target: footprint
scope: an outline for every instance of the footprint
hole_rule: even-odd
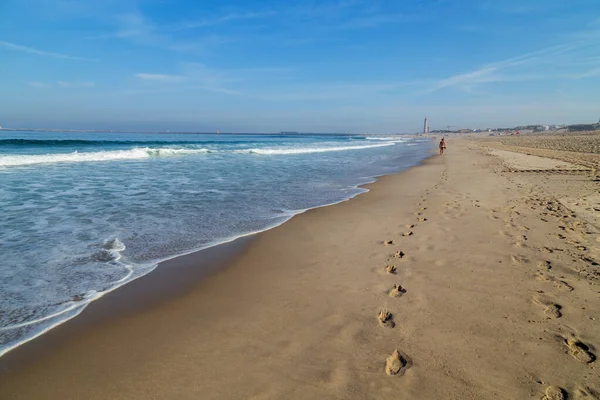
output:
[[[574,290],[574,288],[570,285],[564,281],[560,280],[554,280],[554,285],[557,289],[570,292]]]
[[[569,349],[571,355],[575,358],[581,362],[586,363],[592,363],[596,358],[594,354],[589,351],[589,347],[575,338],[571,337],[564,340]]]
[[[400,258],[400,259],[404,258],[406,254],[403,251],[399,250],[401,251],[396,251],[396,253],[392,256],[395,258]]]
[[[393,240],[387,240],[383,242],[385,246],[386,245],[392,245],[394,244]]]
[[[549,271],[552,269],[552,265],[550,261],[540,261],[538,264],[538,269],[543,270]]]
[[[547,274],[543,272],[538,272],[536,275],[536,280],[546,282],[551,282],[554,280],[553,277],[552,277]]]
[[[401,297],[404,292],[405,294],[406,290],[400,285],[398,285],[394,284],[392,289],[389,293],[390,296],[393,297]]]
[[[545,315],[549,317],[550,318],[560,318],[562,315],[561,311],[559,311],[563,308],[559,305],[555,304],[551,304],[547,305],[544,311]]]
[[[386,266],[386,272],[390,274],[396,274],[397,272],[397,268],[393,265],[390,265]]]
[[[522,255],[511,255],[511,259],[514,263],[518,264],[529,263],[529,259],[526,257]]]
[[[549,318],[560,318],[562,315],[561,311],[562,307],[561,306],[538,296],[533,296],[533,302],[537,304],[541,305],[545,307],[544,311],[545,315]]]
[[[596,391],[588,387],[579,387],[575,393],[575,399],[578,400],[599,400],[600,398],[600,394]]]
[[[385,371],[387,375],[393,376],[395,375],[402,376],[411,365],[410,359],[399,351],[398,349],[395,349],[393,353],[387,358],[386,362]]]
[[[406,225],[407,228],[412,229],[416,227],[416,224],[410,224]]]
[[[542,400],[563,400],[567,399],[567,393],[561,388],[557,386],[550,386],[545,389],[545,394],[542,398]]]
[[[420,222],[424,222],[428,220],[427,218],[421,217],[423,218],[418,218],[419,223]]]
[[[408,231],[410,232],[406,232],[402,233],[402,236],[406,237],[408,236],[412,236],[414,234],[413,231]]]
[[[395,322],[393,321],[393,317],[391,313],[384,309],[379,312],[378,317],[378,321],[380,326],[387,328],[394,328],[395,326]]]

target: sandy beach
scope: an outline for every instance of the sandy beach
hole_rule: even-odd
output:
[[[433,156],[418,166],[367,185],[370,191],[340,204],[308,211],[273,229],[239,242],[171,261],[180,274],[170,274],[166,265],[89,306],[82,315],[0,358],[0,399],[487,399],[600,399],[600,371],[596,356],[600,356],[600,195],[595,161],[598,155],[551,148],[531,149],[519,143],[450,138],[445,156]]]

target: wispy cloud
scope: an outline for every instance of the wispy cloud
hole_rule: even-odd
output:
[[[449,77],[433,81],[424,92],[429,93],[446,88],[453,87],[466,91],[472,91],[474,86],[488,83],[501,82],[533,81],[537,80],[578,79],[588,78],[599,74],[600,60],[586,55],[590,50],[587,42],[580,41],[553,46],[485,65],[469,72],[456,74]],[[581,66],[588,66],[587,70],[581,70]]]
[[[32,82],[27,82],[28,85],[32,87],[37,89],[41,89],[50,87],[50,85],[49,84],[37,81],[30,81]]]
[[[156,73],[136,73],[134,76],[150,85],[155,85],[152,87],[145,86],[143,90],[152,89],[162,91],[205,91],[230,95],[239,95],[240,91],[228,87],[228,84],[240,79],[230,74],[225,74],[224,72],[208,68],[204,65],[200,63],[185,63],[181,65],[181,74],[177,75]]]
[[[135,77],[140,79],[149,81],[170,82],[180,82],[184,80],[184,77],[177,75],[158,74],[152,73],[136,73]]]
[[[501,1],[491,0],[487,0],[480,3],[480,7],[484,10],[516,15],[523,14],[530,14],[544,11],[551,7],[552,7],[552,1],[545,1],[537,2],[534,4],[526,4],[526,2],[520,1],[505,0]]]
[[[51,83],[42,82],[38,81],[31,81],[26,84],[37,89],[41,89],[54,87],[67,88],[90,88],[95,86],[95,82],[91,81],[58,81]]]
[[[189,21],[184,21],[170,27],[170,29],[177,30],[182,30],[209,27],[236,21],[249,20],[262,19],[276,15],[278,11],[272,10],[267,11],[236,12],[210,17]]]
[[[574,79],[580,79],[592,77],[600,75],[600,67],[598,68],[592,69],[588,71],[573,76]]]
[[[61,87],[66,88],[88,88],[93,87],[95,86],[95,82],[91,81],[57,81],[56,84]]]
[[[421,21],[425,19],[425,16],[410,14],[395,13],[390,14],[386,13],[380,13],[371,15],[361,16],[333,26],[336,29],[359,29],[376,28],[395,23],[402,22],[408,22]]]
[[[424,16],[376,9],[370,2],[363,0],[332,0],[317,2],[282,3],[260,10],[239,10],[202,16],[201,18],[184,20],[168,23],[161,23],[153,20],[138,10],[118,15],[114,20],[115,29],[111,32],[91,36],[89,39],[119,39],[138,45],[151,46],[181,52],[195,53],[202,52],[226,43],[242,40],[261,40],[260,30],[268,24],[273,27],[285,26],[288,34],[295,36],[287,41],[302,41],[306,39],[306,32],[309,27],[317,38],[323,39],[324,32],[355,29],[373,29],[398,23],[422,20]],[[243,32],[235,36],[218,34],[220,26],[235,23],[236,32]],[[190,36],[196,31],[201,32],[204,36],[194,37]],[[264,40],[272,40],[273,35],[269,34]],[[310,43],[318,40],[310,38]],[[261,21],[257,24],[252,24],[253,21]]]
[[[185,39],[178,38],[176,34],[177,30],[172,27],[164,27],[156,24],[140,12],[137,11],[119,15],[114,21],[116,29],[109,33],[105,33],[89,37],[87,38],[92,40],[113,39],[123,40],[135,45],[153,47],[177,52],[194,53],[201,53],[206,52],[208,48],[233,40],[229,37],[224,37],[212,34],[194,38],[189,38],[187,35]]]
[[[74,56],[53,52],[51,52],[34,48],[16,44],[9,42],[4,41],[0,41],[0,47],[15,51],[49,57],[61,59],[66,59],[88,61],[97,61],[97,60],[84,57]]]

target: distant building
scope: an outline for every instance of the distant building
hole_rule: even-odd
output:
[[[424,124],[424,128],[423,133],[429,133],[429,128],[428,119],[429,118],[425,117]]]

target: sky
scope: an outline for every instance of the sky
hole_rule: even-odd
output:
[[[0,0],[0,127],[138,130],[144,131],[261,132],[297,131],[302,132],[406,133],[421,131],[426,115],[432,129],[507,127],[526,124],[592,123],[600,118],[600,0],[239,0]]]

